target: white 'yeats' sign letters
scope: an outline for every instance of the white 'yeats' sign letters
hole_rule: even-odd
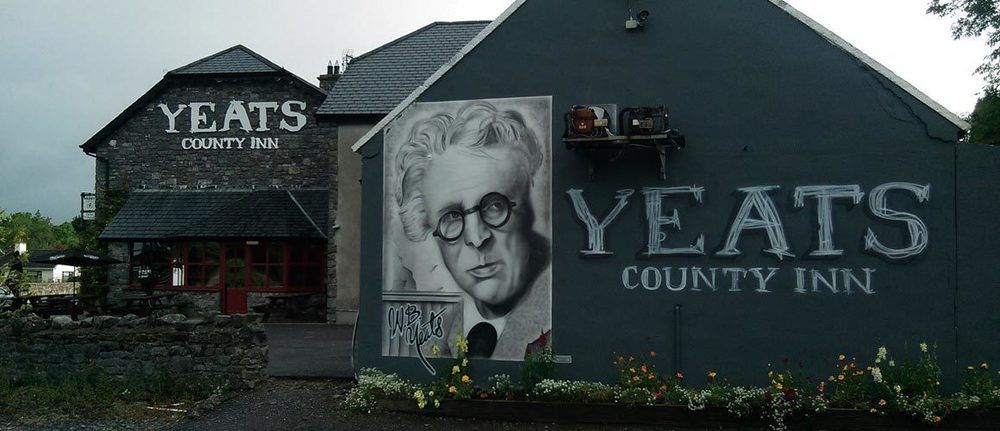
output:
[[[178,128],[178,118],[184,115],[190,119],[188,131],[192,134],[228,132],[238,129],[247,134],[255,132],[267,132],[272,130],[269,126],[269,119],[276,117],[280,119],[278,123],[278,129],[291,133],[297,132],[306,126],[308,120],[304,112],[307,105],[302,101],[290,100],[280,103],[275,101],[249,102],[232,100],[224,110],[218,109],[216,102],[190,102],[186,104],[179,104],[174,107],[162,103],[157,105],[167,119],[165,133],[182,133]],[[243,137],[183,138],[180,143],[183,150],[242,149],[279,149],[279,139],[271,137]]]

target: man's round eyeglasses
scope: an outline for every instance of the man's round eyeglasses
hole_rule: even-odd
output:
[[[516,204],[501,193],[492,192],[483,196],[478,205],[466,210],[452,210],[442,215],[439,220],[433,235],[447,241],[455,241],[463,235],[465,227],[465,216],[478,212],[483,223],[492,228],[498,228],[504,225],[509,221],[512,209]]]

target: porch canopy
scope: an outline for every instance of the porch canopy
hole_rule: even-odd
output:
[[[192,238],[269,238],[326,239],[328,191],[320,189],[297,190],[155,191],[136,190],[132,192],[127,201],[98,237],[105,241],[135,241]]]

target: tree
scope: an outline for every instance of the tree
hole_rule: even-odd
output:
[[[978,101],[969,121],[972,127],[968,137],[969,143],[1000,145],[1000,0],[931,0],[927,12],[939,16],[956,18],[952,27],[953,37],[957,39],[972,37],[986,36],[987,44],[993,50],[984,58],[983,62],[975,71],[984,77],[986,84],[982,98]]]
[[[984,59],[983,63],[977,68],[977,72],[986,78],[987,88],[993,89],[1000,88],[1000,0],[931,0],[927,12],[936,15],[944,17],[958,17],[952,27],[953,37],[957,39],[972,37],[986,36],[988,46],[993,49]]]
[[[57,225],[53,225],[50,218],[42,216],[37,210],[35,213],[21,212],[13,213],[0,220],[0,224],[8,233],[0,236],[0,248],[9,249],[15,245],[14,236],[19,236],[23,239],[19,242],[26,242],[29,250],[62,249],[77,245],[78,241],[72,225],[68,222]]]
[[[1000,145],[1000,92],[996,89],[987,89],[984,96],[977,103],[974,111],[970,116],[969,121],[972,127],[969,136],[969,142],[976,143],[994,145]]]

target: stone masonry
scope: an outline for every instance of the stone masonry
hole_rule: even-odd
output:
[[[328,190],[331,207],[328,223],[327,284],[329,316],[333,321],[333,300],[336,290],[336,247],[334,240],[337,194],[337,135],[335,126],[316,123],[314,114],[326,95],[308,88],[291,76],[241,76],[166,77],[170,84],[143,104],[125,121],[96,146],[96,189],[99,195],[106,188],[179,190],[208,189],[323,188]],[[259,111],[250,112],[249,117],[253,131],[240,130],[238,121],[231,122],[231,130],[221,132],[191,133],[190,107],[175,118],[174,133],[168,133],[168,118],[158,105],[165,104],[171,110],[196,102],[215,102],[214,113],[205,108],[201,110],[207,117],[206,124],[214,123],[221,129],[230,101],[256,102],[273,101],[280,104],[290,100],[305,102],[306,126],[295,132],[280,129],[280,121],[295,122],[277,110],[269,111],[265,125],[269,130],[259,131]],[[243,149],[182,149],[182,140],[186,138],[228,138],[247,138]],[[120,296],[128,281],[127,264],[109,267],[110,298]],[[278,140],[278,149],[249,149],[250,138]],[[127,244],[111,243],[108,254],[127,262]]]
[[[39,375],[60,376],[70,374],[93,372],[122,379],[147,378],[167,374],[173,378],[208,382],[231,389],[254,388],[266,378],[267,352],[266,336],[259,315],[216,315],[208,319],[190,319],[178,313],[160,317],[140,318],[133,315],[123,317],[99,316],[73,321],[67,316],[55,316],[50,319],[42,319],[34,315],[18,318],[0,319],[0,360],[7,376]]]

